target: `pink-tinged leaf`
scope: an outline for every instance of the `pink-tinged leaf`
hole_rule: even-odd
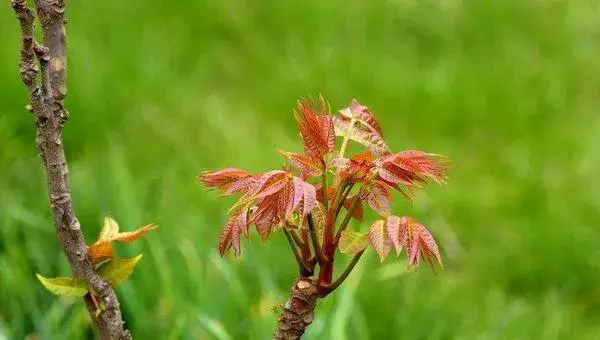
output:
[[[258,199],[267,196],[271,195],[281,190],[291,179],[291,174],[285,171],[281,170],[275,170],[266,173],[260,178],[256,186],[257,188],[256,192],[252,194],[252,199]]]
[[[249,236],[248,229],[248,207],[245,207],[234,215],[230,217],[226,224],[222,233],[219,245],[219,251],[222,257],[229,248],[233,247],[234,255],[239,256],[241,252],[240,238],[241,234]]]
[[[198,175],[198,178],[206,187],[219,189],[223,190],[227,190],[231,184],[243,178],[249,177],[250,174],[244,170],[235,168],[227,168],[218,171],[212,172],[204,172]]]
[[[339,242],[339,249],[341,253],[348,254],[355,254],[363,250],[368,246],[369,242],[369,235],[354,231],[350,230],[343,230]]]
[[[368,233],[369,241],[376,251],[380,258],[380,261],[383,262],[387,257],[391,249],[392,244],[387,231],[386,225],[384,220],[379,220],[374,222],[370,228]]]
[[[259,177],[253,176],[249,176],[240,179],[232,183],[229,187],[224,193],[223,195],[226,196],[232,195],[238,193],[247,193],[252,191],[257,184]]]
[[[277,219],[283,214],[278,209],[279,195],[272,195],[266,197],[262,199],[257,203],[256,210],[253,215],[251,223],[260,224],[264,224],[268,223],[270,224],[277,223]]]
[[[418,264],[419,246],[419,240],[418,233],[416,232],[413,224],[409,224],[409,228],[407,230],[407,246],[406,244],[408,255],[408,262],[410,266]]]
[[[292,203],[292,210],[295,210],[300,204],[304,195],[304,181],[297,177],[294,177],[293,180],[294,191]]]
[[[390,193],[388,187],[384,184],[378,181],[374,181],[367,184],[363,187],[359,193],[360,198],[364,201],[376,212],[381,215],[385,217],[389,216],[391,211]]]
[[[220,256],[224,256],[225,252],[228,250],[231,245],[232,241],[232,226],[231,224],[227,224],[224,228],[221,234],[219,242],[219,250]]]
[[[401,253],[403,243],[400,239],[401,222],[399,217],[391,215],[387,219],[386,225],[389,236],[393,244],[396,251],[397,256]]]
[[[315,188],[312,184],[305,182],[303,182],[303,205],[302,212],[303,216],[305,216],[309,214],[313,209],[316,203],[316,192]]]
[[[371,130],[377,133],[381,136],[384,136],[380,125],[367,107],[362,105],[355,99],[353,99],[348,107],[339,111],[341,115],[347,118],[353,119],[357,121],[362,125]]]
[[[433,269],[432,255],[436,259],[439,265],[443,267],[443,265],[437,244],[434,239],[430,232],[424,226],[419,224],[416,228],[417,228],[420,240],[423,257],[431,264]]]
[[[381,135],[374,131],[362,129],[357,125],[351,126],[351,122],[348,118],[336,116],[334,119],[334,126],[336,135],[344,137],[354,141],[368,148],[374,154],[378,156],[389,154],[389,149]]]
[[[282,220],[287,220],[292,213],[294,201],[294,186],[292,181],[289,181],[282,189],[277,195],[279,199],[279,204],[277,209],[278,213]]]
[[[398,219],[399,229],[398,238],[405,247],[406,247],[409,267],[418,265],[421,259],[425,259],[434,271],[434,259],[442,266],[441,258],[437,244],[427,229],[422,225],[410,217],[403,217]]]
[[[303,177],[314,177],[319,176],[323,173],[324,167],[322,160],[311,155],[307,154],[299,154],[282,151],[278,152],[288,159],[293,168],[300,172]]]
[[[408,247],[408,243],[409,243],[408,239],[409,223],[414,220],[411,219],[413,218],[407,217],[401,217],[399,220],[399,226],[398,239],[402,247]]]

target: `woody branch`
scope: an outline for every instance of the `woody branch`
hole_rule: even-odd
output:
[[[62,130],[69,116],[63,104],[66,96],[66,72],[65,11],[65,0],[39,0],[34,4],[42,29],[43,45],[36,42],[34,34],[35,15],[32,9],[28,8],[25,0],[12,0],[11,3],[20,24],[22,39],[20,66],[21,79],[27,88],[31,110],[34,114],[36,129],[36,144],[43,162],[47,175],[48,194],[56,232],[61,245],[75,276],[85,281],[100,305],[100,314],[96,316],[97,308],[90,293],[85,296],[86,306],[101,339],[131,339],[131,335],[124,327],[118,300],[112,286],[97,274],[88,256],[85,241],[80,224],[72,208],[68,176],[68,168],[62,141]]]

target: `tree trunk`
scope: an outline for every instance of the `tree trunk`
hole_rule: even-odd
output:
[[[47,173],[48,194],[56,232],[65,254],[76,277],[84,280],[88,286],[95,294],[98,306],[88,293],[84,299],[91,317],[101,340],[128,340],[132,338],[130,332],[125,329],[119,304],[113,287],[96,273],[87,253],[87,248],[80,224],[73,211],[68,176],[68,167],[62,141],[62,131],[68,117],[68,113],[64,106],[64,100],[67,92],[66,83],[66,69],[67,65],[65,33],[65,0],[38,0],[34,2],[41,26],[43,46],[35,40],[34,27],[35,16],[33,11],[27,7],[26,0],[12,0],[12,6],[21,25],[22,41],[20,71],[22,80],[28,89],[31,111],[35,114],[36,130],[36,142]],[[41,76],[38,81],[38,74],[41,70]]]
[[[314,312],[319,294],[317,290],[316,285],[313,281],[308,278],[300,278],[295,281],[290,290],[290,298],[286,303],[282,312],[278,320],[278,326],[274,336],[274,340],[295,340],[300,339],[309,325],[313,322],[314,316]]]

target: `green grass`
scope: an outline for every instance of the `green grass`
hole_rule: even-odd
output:
[[[434,277],[426,268],[406,273],[404,262],[390,259],[381,265],[371,250],[339,292],[321,302],[306,339],[592,339],[600,337],[600,225],[600,147],[600,26],[597,0],[518,1],[301,1],[96,1],[70,0],[68,14],[70,120],[64,135],[70,166],[74,205],[89,242],[96,236],[104,215],[113,215],[125,230],[153,222],[162,227],[136,244],[117,248],[121,256],[145,255],[131,279],[117,290],[127,322],[137,339],[267,339],[276,325],[272,306],[283,303],[296,270],[283,235],[275,234],[266,247],[256,236],[243,244],[243,257],[219,259],[215,246],[229,202],[218,200],[194,181],[198,171],[234,165],[256,171],[279,167],[282,161],[274,149],[301,150],[291,112],[297,97],[322,93],[339,109],[355,97],[370,107],[380,120],[392,149],[420,149],[448,155],[454,162],[448,186],[428,188],[412,206],[400,202],[394,207],[398,214],[411,214],[429,226],[442,247],[447,269]],[[34,146],[32,118],[24,109],[26,94],[18,76],[19,28],[7,2],[1,11],[0,90],[0,338],[19,339],[33,333],[44,339],[87,338],[92,331],[82,302],[53,297],[34,279],[36,271],[48,277],[71,274],[53,231],[41,163]]]

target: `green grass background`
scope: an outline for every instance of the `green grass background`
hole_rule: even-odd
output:
[[[284,302],[296,269],[283,235],[275,234],[266,246],[256,236],[243,243],[243,257],[219,259],[215,246],[229,204],[199,186],[194,177],[200,170],[234,166],[260,171],[279,167],[283,162],[274,149],[302,150],[291,112],[297,97],[324,94],[335,108],[345,107],[354,96],[372,109],[381,122],[392,149],[420,149],[448,155],[454,162],[448,186],[432,186],[411,205],[399,202],[393,206],[397,214],[414,216],[430,227],[442,248],[447,269],[435,276],[426,268],[406,273],[404,261],[390,258],[382,264],[371,250],[341,290],[318,305],[316,320],[305,339],[600,339],[600,176],[600,4],[594,0],[533,0],[247,1],[170,1],[70,0],[68,9],[69,75],[68,108],[72,114],[63,136],[70,165],[74,205],[88,242],[94,239],[106,214],[115,217],[127,231],[153,221],[162,227],[136,244],[117,248],[121,256],[145,255],[134,274],[118,291],[126,322],[137,339],[268,339],[276,323],[271,307]],[[34,279],[36,271],[47,276],[71,275],[53,230],[41,164],[34,145],[32,117],[25,109],[26,94],[18,75],[19,36],[17,23],[7,0],[0,14],[0,339],[78,339],[92,336],[86,310],[80,301],[53,297]]]

